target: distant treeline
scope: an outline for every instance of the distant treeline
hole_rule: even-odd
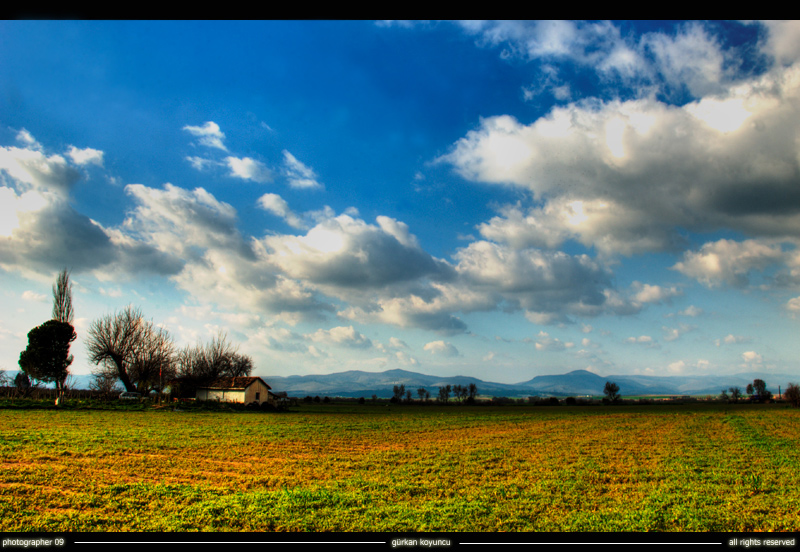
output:
[[[535,397],[531,396],[526,398],[504,396],[477,398],[471,401],[451,400],[445,403],[435,399],[412,399],[394,400],[390,398],[374,395],[370,398],[363,397],[323,396],[313,396],[307,395],[301,401],[305,403],[329,404],[336,403],[384,404],[395,404],[400,406],[483,406],[523,405],[532,406],[595,406],[609,404],[623,405],[676,404],[707,402],[720,402],[718,398],[706,396],[680,396],[620,399],[612,403],[605,398],[595,397]],[[298,398],[289,398],[297,403]],[[751,402],[743,400],[742,403]]]
[[[50,399],[56,400],[60,393],[63,398],[70,399],[109,399],[108,394],[99,391],[78,389],[67,389],[60,391],[58,389],[45,387],[31,387],[26,389],[10,386],[0,386],[0,398],[25,398],[41,400]]]

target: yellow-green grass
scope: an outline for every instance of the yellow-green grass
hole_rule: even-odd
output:
[[[441,407],[352,405],[301,406],[289,412],[180,412],[169,409],[121,410],[0,410],[0,531],[449,531],[800,531],[800,410],[778,405],[535,407]]]

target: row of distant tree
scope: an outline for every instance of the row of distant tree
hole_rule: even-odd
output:
[[[761,379],[755,379],[753,382],[747,385],[745,391],[749,400],[762,402],[766,402],[772,399],[773,395],[767,388],[765,381]],[[800,405],[800,386],[793,383],[789,383],[782,397],[796,407]],[[611,382],[607,382],[604,389],[605,401],[614,403],[619,401],[621,397],[619,393],[620,389],[616,383]],[[743,397],[741,389],[735,386],[722,391],[719,397],[722,400],[736,402]]]
[[[468,386],[461,385],[440,387],[437,400],[442,403],[448,403],[451,392],[455,398],[464,401],[473,402],[477,394],[477,388],[473,382]],[[749,399],[763,402],[771,400],[773,395],[766,387],[766,383],[760,379],[755,379],[752,384],[748,384],[745,391]],[[618,403],[621,399],[620,388],[618,384],[609,381],[604,385],[604,403]],[[800,406],[800,386],[790,382],[782,396],[794,406]],[[406,402],[411,402],[413,394],[410,390],[406,390],[404,385],[395,385],[393,389],[394,394],[391,400],[395,402],[402,402],[405,396]],[[741,390],[737,387],[730,387],[730,397],[724,389],[719,398],[726,400],[738,401],[742,396]],[[419,388],[418,393],[420,400],[430,400],[430,394],[425,388]]]
[[[476,383],[471,383],[468,385],[462,385],[458,384],[454,385],[449,384],[438,387],[438,393],[436,400],[441,403],[447,404],[451,397],[462,402],[473,403],[478,393],[478,389]],[[393,395],[390,401],[396,403],[407,402],[411,402],[413,398],[413,393],[411,389],[407,390],[403,384],[393,386]],[[431,396],[430,392],[423,387],[417,388],[417,394],[420,401],[426,401],[430,400]]]
[[[160,392],[168,382],[177,382],[184,391],[191,389],[201,382],[222,377],[249,376],[254,368],[252,358],[238,352],[238,348],[229,343],[225,334],[220,333],[208,343],[178,349],[167,330],[146,319],[138,307],[129,306],[121,310],[94,320],[87,331],[86,345],[90,360],[97,366],[93,373],[93,389],[109,393],[118,392],[120,383],[125,391],[146,394],[155,390]],[[18,387],[27,387],[33,383],[55,384],[56,389],[62,392],[70,375],[69,369],[74,359],[69,347],[78,338],[73,326],[74,312],[69,270],[63,269],[53,285],[53,302],[52,319],[29,331],[27,348],[20,354],[19,365],[21,370],[13,383]]]
[[[772,400],[773,396],[772,392],[768,390],[765,381],[761,379],[756,379],[745,387],[745,392],[749,400],[764,402]],[[800,386],[793,383],[789,383],[782,395],[784,399],[788,401],[794,406],[800,406]],[[731,387],[721,391],[719,398],[726,401],[737,402],[744,397],[739,387]]]

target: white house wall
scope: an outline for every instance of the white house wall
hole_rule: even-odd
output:
[[[215,400],[223,402],[228,402],[245,403],[245,390],[221,390],[210,389],[208,390],[201,390],[198,394],[198,398],[202,400]]]
[[[253,402],[263,403],[268,401],[272,404],[277,404],[277,399],[270,392],[269,388],[259,380],[250,385],[245,389],[198,389],[196,396],[198,400],[214,400],[222,402],[244,403],[249,404]],[[260,394],[256,400],[256,393]]]

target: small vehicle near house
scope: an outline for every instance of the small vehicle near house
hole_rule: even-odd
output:
[[[137,392],[124,392],[120,394],[119,399],[124,400],[138,400],[143,396],[139,393]]]

